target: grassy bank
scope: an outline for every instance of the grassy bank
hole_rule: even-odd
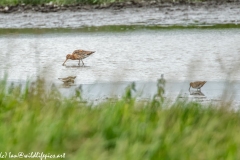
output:
[[[8,35],[13,34],[11,35],[18,34],[50,34],[57,33],[55,34],[70,33],[76,33],[83,32],[87,33],[104,32],[117,32],[115,33],[130,31],[130,32],[134,31],[149,30],[175,30],[179,29],[183,30],[200,29],[204,30],[205,29],[214,29],[212,30],[219,29],[234,29],[234,28],[238,29],[240,28],[240,24],[214,24],[212,25],[190,25],[186,26],[178,25],[167,26],[169,27],[158,25],[159,26],[154,26],[134,25],[129,25],[131,26],[126,25],[122,25],[102,26],[97,27],[93,26],[92,27],[72,28],[17,28],[1,28],[0,31],[0,35]]]
[[[11,152],[13,154],[20,152],[27,154],[33,152],[42,152],[46,154],[61,154],[65,153],[65,159],[127,159],[131,160],[144,159],[166,159],[176,160],[183,159],[212,159],[240,159],[240,139],[239,135],[240,129],[240,116],[239,112],[233,112],[226,106],[219,108],[215,106],[206,106],[193,102],[185,102],[177,101],[173,104],[169,106],[163,97],[164,89],[164,80],[159,80],[157,87],[157,92],[151,101],[143,103],[138,102],[130,95],[134,89],[134,84],[128,87],[121,100],[114,102],[106,102],[93,107],[81,102],[81,93],[77,90],[75,96],[67,98],[62,97],[54,86],[50,89],[44,90],[44,81],[40,80],[31,84],[26,88],[21,88],[21,86],[14,86],[6,87],[6,80],[2,80],[0,86],[0,138],[1,136],[0,150],[3,154]],[[8,154],[5,159],[11,159]]]
[[[0,3],[0,5],[13,5],[26,4],[37,5],[46,4],[51,2],[52,4],[61,5],[67,5],[84,4],[105,4],[122,2],[125,3],[129,2],[134,3],[149,3],[149,0],[112,0],[1,0]],[[203,2],[207,0],[154,0],[150,2],[153,3],[169,2],[171,3],[180,2],[184,3],[197,2]],[[221,0],[221,2],[229,2],[226,0]],[[217,3],[218,0],[216,0]]]

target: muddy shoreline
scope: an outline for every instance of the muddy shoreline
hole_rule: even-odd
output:
[[[68,6],[57,8],[53,6],[42,6],[29,6],[25,8],[21,6],[10,8],[7,13],[3,13],[3,7],[1,8],[0,19],[0,28],[78,28],[96,26],[94,27],[117,25],[125,25],[162,26],[172,26],[176,25],[183,26],[199,26],[206,25],[227,24],[240,25],[240,2],[217,3],[215,2],[204,2],[206,3],[184,4],[176,4],[164,3],[143,5],[137,4],[113,4],[109,6]]]
[[[72,5],[57,5],[50,2],[50,3],[38,5],[34,5],[24,4],[16,5],[0,6],[0,13],[27,12],[31,11],[32,12],[46,12],[44,13],[52,12],[67,11],[65,10],[72,11],[82,11],[86,10],[105,9],[120,10],[126,8],[146,8],[144,7],[151,8],[164,8],[180,6],[187,5],[185,6],[200,7],[206,7],[217,8],[220,6],[227,5],[225,6],[232,5],[239,5],[240,1],[226,1],[228,2],[220,1],[211,1],[203,2],[187,3],[183,1],[181,2],[170,3],[168,2],[160,2],[156,1],[152,0],[154,1],[148,1],[136,2],[132,1],[126,2],[119,2],[106,4],[90,5],[84,5],[80,4]]]

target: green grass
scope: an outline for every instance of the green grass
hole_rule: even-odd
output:
[[[114,25],[102,26],[94,27],[96,26],[77,28],[0,28],[0,35],[9,35],[30,34],[46,34],[73,33],[86,32],[84,33],[92,32],[90,33],[99,32],[125,32],[130,31],[130,32],[134,31],[145,30],[175,30],[182,29],[180,30],[203,29],[201,30],[208,29],[212,29],[214,30],[219,29],[223,30],[224,29],[238,29],[240,28],[240,24],[219,24],[209,25],[194,24],[186,26],[178,25],[170,25],[166,27],[166,26],[157,25],[153,26],[137,25]]]
[[[158,81],[157,92],[153,99],[146,103],[136,102],[132,94],[135,86],[133,84],[127,88],[125,93],[120,100],[113,102],[106,102],[93,106],[82,103],[81,93],[77,90],[75,96],[67,98],[62,97],[58,91],[54,86],[50,89],[44,89],[45,85],[44,81],[40,79],[24,88],[20,86],[13,86],[7,87],[7,79],[0,81],[0,134],[1,140],[0,147],[0,151],[15,154],[22,151],[26,154],[32,152],[42,152],[46,154],[61,154],[65,153],[66,159],[85,160],[97,159],[132,160],[157,160],[161,159],[168,160],[203,160],[208,159],[215,160],[229,160],[240,159],[240,116],[239,111],[231,111],[228,107],[206,106],[195,102],[177,101],[170,105],[166,101],[163,97],[165,81],[161,80]]]

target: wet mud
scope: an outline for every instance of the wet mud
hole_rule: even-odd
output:
[[[39,10],[30,7],[29,9],[21,9],[22,6],[18,6],[12,13],[4,13],[4,8],[0,8],[0,28],[77,28],[89,26],[97,26],[120,25],[143,25],[152,26],[157,25],[166,26],[179,25],[183,26],[194,25],[199,26],[203,25],[226,24],[231,24],[240,25],[240,2],[222,3],[216,3],[205,2],[207,3],[183,4],[171,4],[167,3],[163,4],[143,5],[138,6],[130,4],[128,5],[115,5],[99,8],[96,6],[69,6],[54,12],[50,9],[48,13],[43,13]],[[44,5],[43,8],[47,8]]]

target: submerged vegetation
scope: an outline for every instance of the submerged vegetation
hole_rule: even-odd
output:
[[[1,152],[10,152],[13,154],[20,152],[27,154],[31,152],[42,152],[46,154],[61,154],[65,153],[66,159],[139,159],[172,159],[240,159],[240,139],[239,135],[240,129],[240,115],[239,111],[233,111],[227,106],[205,106],[195,102],[177,101],[172,104],[168,104],[163,96],[165,83],[164,79],[160,79],[158,82],[156,95],[148,102],[137,102],[131,93],[136,89],[134,83],[125,89],[127,90],[120,100],[114,101],[109,101],[93,106],[83,103],[81,96],[81,92],[77,91],[74,97],[64,98],[54,86],[50,89],[45,89],[45,81],[40,79],[33,83],[28,84],[26,88],[18,86],[11,85],[7,87],[7,79],[1,81],[0,86],[0,135],[1,139],[0,148]]]
[[[238,29],[240,28],[240,24],[214,24],[210,25],[198,24],[195,24],[186,26],[178,25],[173,25],[166,27],[167,26],[156,25],[152,26],[138,25],[116,25],[96,26],[77,28],[49,28],[1,28],[0,31],[0,35],[7,35],[12,34],[10,35],[19,34],[47,34],[52,33],[50,34],[57,33],[55,34],[63,33],[67,33],[90,32],[94,33],[95,32],[124,32],[128,31],[147,30],[174,30],[179,29],[183,30],[208,29],[232,29],[236,28]]]

